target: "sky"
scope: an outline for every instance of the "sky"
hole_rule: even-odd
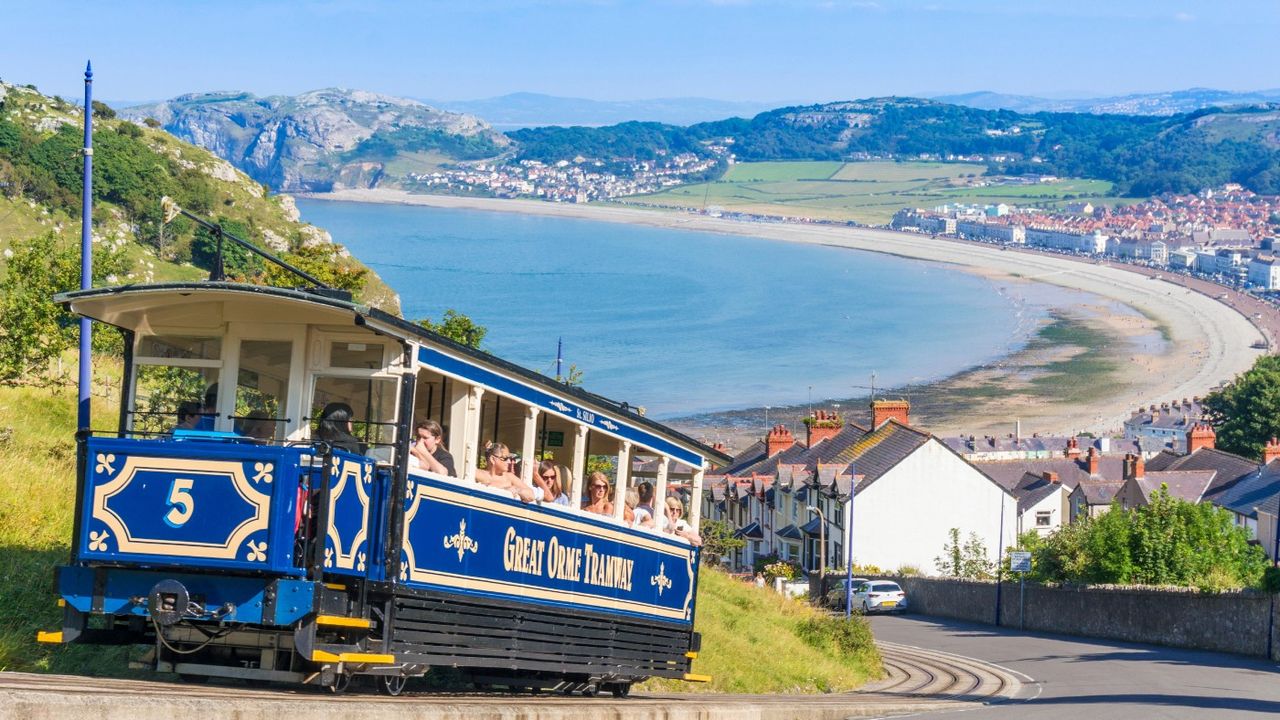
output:
[[[1090,97],[1202,87],[1244,91],[1280,87],[1280,3],[1275,0],[1056,0],[480,0],[334,0],[183,2],[5,0],[0,15],[0,78],[68,97],[81,96],[85,60],[94,62],[96,98],[114,102],[159,100],[190,92],[237,90],[261,95],[290,94],[327,87],[355,88],[414,98],[461,101],[524,91],[605,100],[693,97],[759,101],[816,102],[894,94],[927,96],[983,90],[1057,98]]]

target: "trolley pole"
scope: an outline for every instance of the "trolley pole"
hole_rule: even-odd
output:
[[[92,123],[92,75],[91,62],[87,62],[84,77],[85,98],[84,105],[83,172],[82,196],[81,271],[80,290],[88,290],[92,285]],[[78,427],[79,431],[88,431],[91,423],[90,401],[91,393],[91,357],[92,327],[90,318],[82,316],[79,324]]]

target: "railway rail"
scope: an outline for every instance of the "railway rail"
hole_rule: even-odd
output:
[[[517,716],[533,720],[575,720],[600,717],[675,720],[747,718],[771,720],[802,716],[823,720],[854,717],[881,717],[944,710],[1016,700],[1023,683],[1009,671],[979,660],[897,644],[879,643],[887,676],[856,692],[815,695],[636,694],[627,699],[568,697],[560,695],[432,693],[407,692],[396,698],[356,692],[336,696],[312,689],[251,687],[216,683],[197,685],[174,682],[0,672],[0,718],[90,720],[125,718],[132,720],[168,720],[174,716],[219,717],[234,716],[242,720],[273,719],[287,713],[304,713],[311,720],[348,719],[357,708],[361,720],[402,720],[407,717],[461,720]]]

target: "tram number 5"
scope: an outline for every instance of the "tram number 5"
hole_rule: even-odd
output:
[[[194,483],[194,479],[184,478],[175,478],[172,483],[168,494],[167,503],[169,510],[164,517],[165,523],[171,527],[176,528],[180,527],[190,520],[194,509],[194,500],[190,493]]]

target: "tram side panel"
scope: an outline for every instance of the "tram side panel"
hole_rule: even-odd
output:
[[[689,654],[698,643],[692,629],[698,550],[677,540],[554,509],[526,505],[476,487],[411,474],[405,495],[401,566],[397,591],[393,648],[400,654],[439,664],[628,679],[652,676],[681,677],[689,670]]]

